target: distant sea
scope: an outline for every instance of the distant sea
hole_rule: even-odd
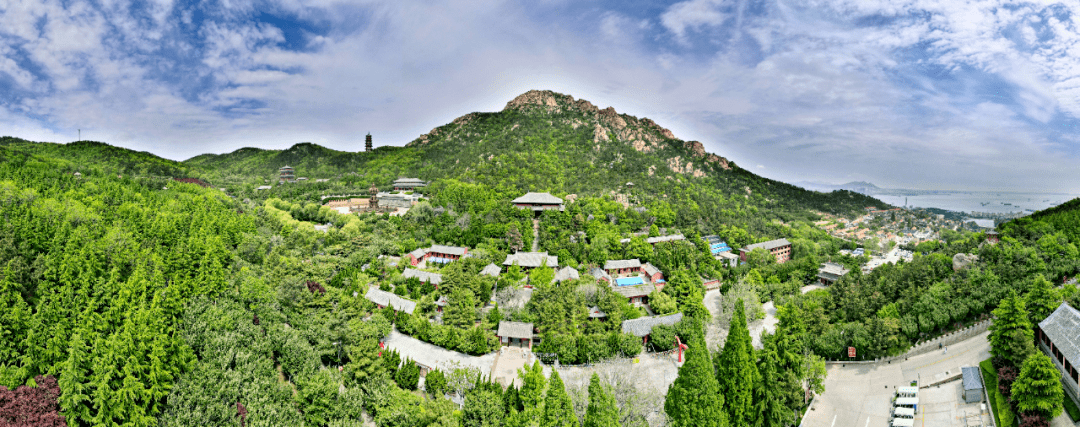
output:
[[[1057,193],[1025,193],[1003,192],[969,192],[958,191],[945,193],[925,194],[899,195],[895,193],[888,195],[871,195],[884,202],[896,206],[914,208],[936,208],[958,212],[967,212],[1012,213],[1021,212],[1029,214],[1033,212],[1049,208],[1068,201],[1080,196],[1076,195]]]

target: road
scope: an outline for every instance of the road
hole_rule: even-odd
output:
[[[825,390],[802,423],[802,427],[864,427],[868,425],[883,426],[888,423],[894,387],[909,385],[911,381],[919,380],[922,385],[934,383],[956,375],[962,366],[978,366],[979,362],[990,357],[989,350],[988,331],[948,347],[948,352],[935,351],[905,360],[882,364],[832,364],[828,366],[828,376],[824,383]],[[934,397],[933,406],[927,403],[916,418],[916,426],[945,426],[956,425],[957,417],[965,407],[956,403],[954,393],[929,389],[926,398]],[[941,387],[956,387],[956,381]]]

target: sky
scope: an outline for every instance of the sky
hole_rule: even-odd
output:
[[[539,0],[531,2],[486,0],[370,1],[304,0],[96,1],[2,0],[0,4],[0,133],[38,141],[70,142],[82,137],[178,160],[250,146],[281,149],[305,141],[340,150],[362,151],[364,135],[371,132],[376,145],[402,145],[470,111],[500,111],[509,100],[531,89],[549,89],[636,116],[651,118],[683,140],[691,140],[757,174],[778,180],[835,183],[863,180],[888,188],[979,189],[1080,193],[1080,1],[943,0],[727,0],[649,1]]]

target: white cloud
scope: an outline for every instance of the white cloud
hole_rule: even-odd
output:
[[[720,11],[719,7],[723,4],[723,0],[687,0],[670,6],[659,18],[664,27],[674,34],[677,40],[685,42],[686,31],[705,26],[718,26],[724,23],[731,16]]]

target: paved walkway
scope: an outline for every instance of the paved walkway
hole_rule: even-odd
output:
[[[532,252],[539,252],[539,227],[540,219],[533,219],[533,233]]]
[[[398,351],[402,358],[408,358],[426,366],[444,370],[455,363],[463,367],[475,367],[485,374],[489,373],[495,358],[495,353],[491,353],[481,356],[471,356],[427,343],[393,330],[385,340],[387,347]]]
[[[828,364],[828,376],[824,382],[825,392],[817,400],[802,423],[802,427],[865,427],[869,425],[887,425],[891,408],[891,398],[895,392],[895,387],[907,385],[912,381],[920,380],[920,384],[932,384],[956,375],[962,366],[978,366],[979,362],[990,357],[989,352],[988,331],[967,340],[948,346],[949,352],[935,351],[904,360],[881,364]],[[962,425],[964,413],[978,412],[979,404],[964,405],[960,399],[961,393],[953,389],[962,386],[960,381],[953,381],[937,387],[920,391],[920,400],[924,403],[916,417],[916,426],[943,426]]]

